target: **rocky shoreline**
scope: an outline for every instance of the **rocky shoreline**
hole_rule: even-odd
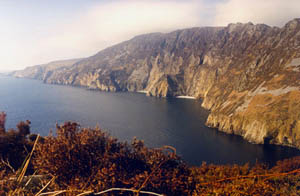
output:
[[[138,36],[132,39],[106,49],[90,57],[77,60],[71,63],[61,62],[60,66],[52,68],[48,65],[28,68],[23,71],[14,72],[12,76],[39,79],[47,83],[80,86],[105,91],[116,91],[147,92],[148,96],[167,97],[188,96],[203,100],[202,106],[211,111],[207,121],[208,126],[217,128],[227,133],[240,135],[248,141],[261,144],[268,143],[294,147],[300,149],[300,47],[300,19],[294,19],[281,28],[268,26],[263,24],[230,24],[226,27],[207,27],[179,30],[167,34],[155,33]]]

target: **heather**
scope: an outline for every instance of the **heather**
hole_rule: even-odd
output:
[[[0,195],[134,195],[300,195],[300,158],[296,157],[278,162],[275,166],[271,168],[258,162],[255,166],[243,165],[216,165],[204,163],[197,167],[189,167],[176,153],[176,149],[169,146],[164,146],[158,149],[147,148],[142,141],[135,138],[130,143],[119,141],[99,128],[84,128],[74,122],[67,122],[61,125],[57,125],[55,134],[50,133],[47,137],[40,137],[30,133],[30,121],[20,122],[15,130],[5,130],[5,113],[0,115],[0,122],[3,131],[0,136],[0,153],[1,158],[0,169]],[[109,192],[104,193],[107,189]]]

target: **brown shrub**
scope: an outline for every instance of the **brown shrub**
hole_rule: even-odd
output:
[[[6,117],[6,113],[2,112],[0,114],[0,135],[5,133],[5,129]]]
[[[17,189],[19,195],[35,195],[53,176],[55,180],[44,191],[68,190],[64,195],[76,195],[85,191],[99,192],[111,188],[128,188],[137,190],[141,189],[167,195],[206,195],[232,195],[236,196],[253,195],[288,195],[293,196],[300,195],[300,156],[278,162],[272,169],[263,164],[257,164],[251,168],[248,164],[243,166],[235,165],[216,165],[203,163],[200,167],[188,167],[176,154],[160,149],[148,149],[141,140],[133,139],[131,144],[120,142],[98,128],[90,129],[81,128],[77,123],[68,122],[61,126],[57,126],[56,134],[40,139],[33,158],[34,173],[43,175],[26,187],[9,178],[16,176],[7,165],[0,165],[0,195],[7,195]],[[2,144],[8,145],[0,148],[2,160],[7,156],[10,163],[17,169],[32,147],[32,141],[36,139],[36,135],[26,136],[30,130],[30,121],[18,123],[18,131],[11,130],[5,133],[6,140],[2,140]],[[116,191],[108,195],[121,195],[122,193]],[[130,191],[122,194],[125,195],[133,195]]]
[[[29,152],[31,151],[33,143],[30,139],[27,138],[27,136],[30,132],[30,121],[26,121],[26,122],[21,121],[17,126],[17,131],[13,129],[9,130],[3,134],[0,135],[0,161],[1,159],[0,168],[1,170],[5,170],[4,169],[8,172],[13,172],[13,170],[17,170],[22,164]],[[31,171],[33,170],[28,170]]]
[[[248,195],[251,196],[255,195],[260,196],[276,195],[280,196],[293,195],[293,196],[300,195],[300,172],[299,157],[293,158],[278,162],[277,165],[270,169],[266,165],[257,163],[256,165],[251,168],[248,164],[243,166],[233,165],[210,165],[204,164],[199,167],[192,168],[192,177],[195,181],[196,185],[193,194],[198,196],[211,195],[229,195],[244,196]]]
[[[143,188],[149,191],[153,191],[170,195],[187,195],[190,188],[188,182],[189,170],[185,164],[173,153],[164,153],[162,150],[146,148],[141,141],[134,139],[131,144],[120,142],[98,129],[83,129],[76,123],[68,122],[61,126],[57,126],[56,136],[47,136],[44,141],[37,146],[33,162],[35,169],[40,171],[43,174],[51,175],[56,177],[55,184],[55,189],[81,189],[99,191],[115,187],[139,189],[152,172],[151,176]]]

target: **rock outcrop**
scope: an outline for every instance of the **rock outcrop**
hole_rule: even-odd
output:
[[[167,34],[155,33],[138,36],[132,39],[101,51],[95,55],[77,62],[71,66],[61,69],[54,70],[41,79],[48,83],[74,85],[107,91],[147,91],[149,95],[161,97],[165,97],[182,95],[191,96],[203,99],[203,106],[211,111],[207,121],[207,125],[228,133],[237,134],[254,143],[270,143],[300,148],[300,19],[294,19],[281,28],[268,26],[263,24],[231,24],[226,27],[212,27],[194,28],[175,31]]]

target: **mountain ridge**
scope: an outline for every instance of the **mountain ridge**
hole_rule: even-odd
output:
[[[149,96],[166,97],[172,97],[181,95],[192,96],[203,100],[202,106],[211,111],[207,121],[207,125],[216,128],[227,133],[240,135],[249,141],[255,143],[270,143],[300,148],[300,79],[299,75],[300,69],[300,18],[289,21],[283,28],[273,27],[263,24],[242,23],[230,24],[225,27],[197,27],[189,29],[178,30],[170,33],[155,33],[142,35],[103,50],[92,56],[81,60],[63,69],[54,69],[43,81],[47,83],[79,86],[106,91],[147,91]]]
[[[52,71],[66,68],[66,67],[74,65],[77,62],[81,60],[82,60],[82,58],[78,58],[76,59],[72,59],[62,60],[52,61],[48,63],[44,64],[36,65],[27,67],[23,70],[15,71],[9,73],[9,75],[22,78],[22,77],[26,78],[42,80],[45,80],[47,77],[48,76],[52,74]]]

